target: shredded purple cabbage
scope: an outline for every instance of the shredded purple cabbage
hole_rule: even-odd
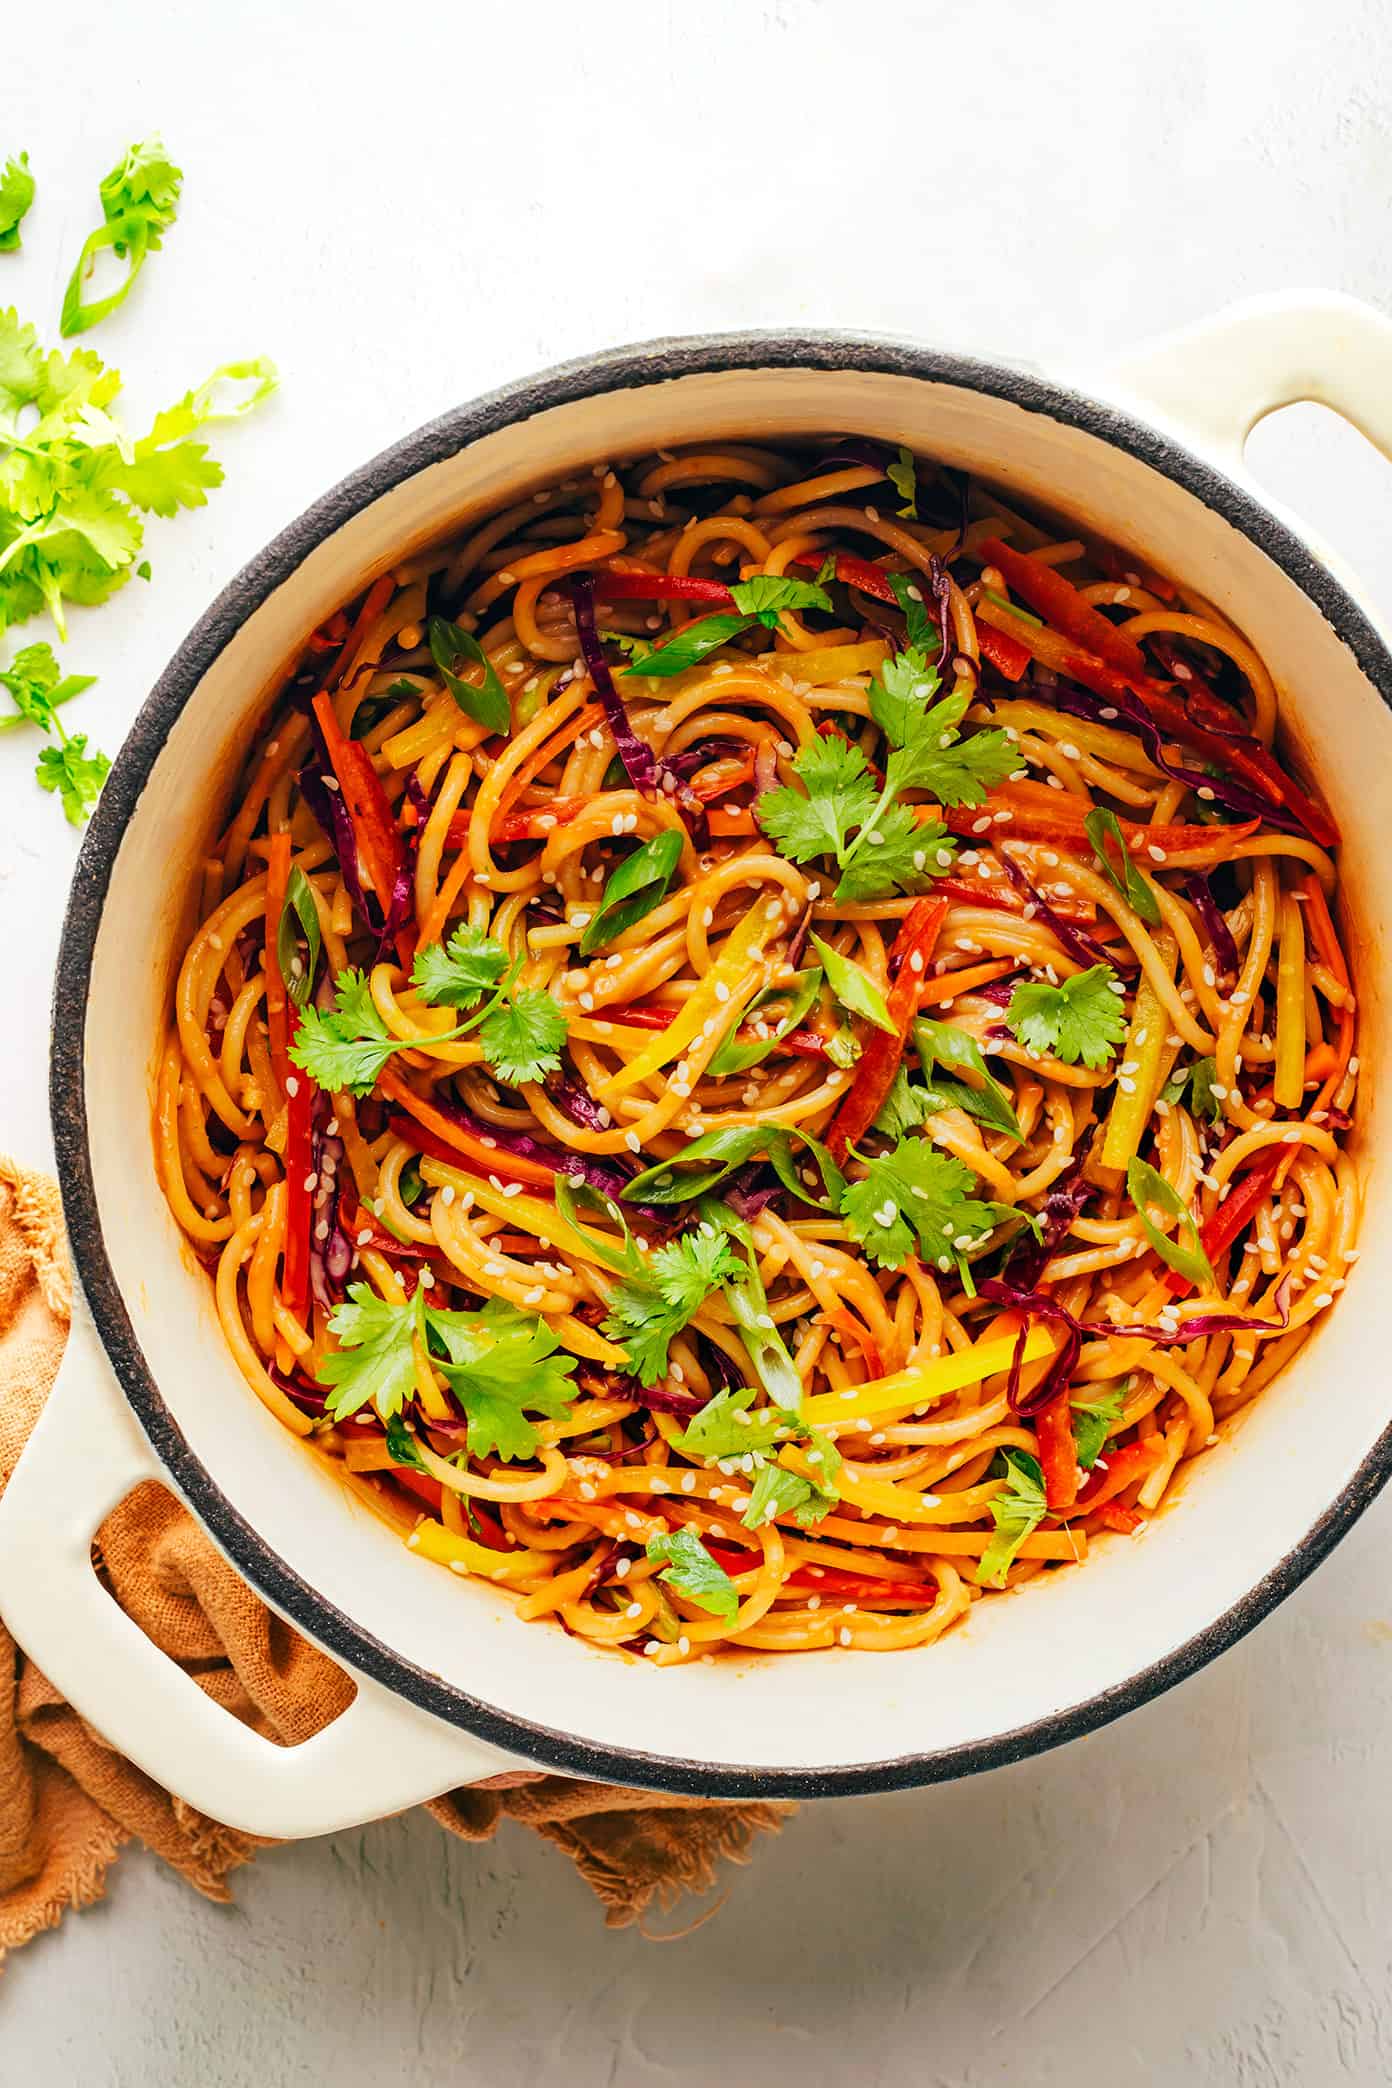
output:
[[[1045,671],[1035,680],[1050,689],[1058,709],[1091,721],[1115,724],[1139,736],[1151,760],[1162,773],[1236,814],[1239,819],[1257,818],[1283,832],[1304,835],[1304,825],[1271,798],[1232,778],[1172,763],[1164,751],[1163,735],[1142,698],[1129,689],[1120,688],[1108,699]]]
[[[832,449],[817,458],[815,467],[818,473],[858,467],[873,469],[885,476],[895,453],[889,447],[867,438],[844,437],[837,439]]]
[[[1053,909],[1015,861],[1008,849],[1002,846],[997,852],[1008,879],[1035,909],[1037,915],[1055,936],[1064,950],[1078,962],[1088,967],[1099,964],[1115,968],[1113,957],[1082,929],[1066,920]]]
[[[1185,879],[1185,889],[1196,908],[1213,949],[1217,972],[1227,976],[1236,976],[1240,967],[1237,947],[1226,919],[1214,895],[1210,879],[1196,870]]]
[[[658,796],[661,788],[658,761],[652,750],[634,729],[624,704],[617,691],[595,625],[593,580],[583,575],[572,580],[571,588],[579,646],[629,780],[642,795],[651,798]]]
[[[722,1198],[744,1222],[752,1221],[781,1191],[778,1183],[763,1187],[755,1187],[759,1177],[765,1170],[765,1162],[755,1159],[739,1169],[723,1184],[721,1192]]]
[[[263,1366],[274,1384],[304,1411],[317,1415],[323,1413],[329,1394],[328,1389],[312,1383],[298,1367],[290,1373],[283,1372],[271,1358],[263,1359]]]
[[[1002,1273],[1005,1280],[1019,1288],[1031,1292],[1037,1289],[1044,1269],[1077,1218],[1096,1192],[1097,1185],[1087,1180],[1084,1171],[1097,1127],[1089,1124],[1080,1139],[1070,1163],[1050,1185],[1044,1196],[1039,1235],[1034,1236],[1027,1230],[1020,1233]]]
[[[736,756],[744,751],[744,743],[732,736],[712,735],[694,743],[677,754],[665,757],[663,766],[686,782],[703,767],[718,759]]]

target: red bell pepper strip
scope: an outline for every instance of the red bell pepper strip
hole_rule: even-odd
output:
[[[1090,559],[1114,582],[1136,585],[1167,603],[1176,600],[1178,590],[1173,582],[1129,552],[1103,540],[1086,539]]]
[[[1084,826],[1092,801],[1044,785],[1027,781],[1000,785],[989,792],[983,804],[945,808],[931,813],[962,838],[1020,839],[1052,844],[1089,856],[1093,850]],[[1123,818],[1118,821],[1129,848],[1143,852],[1153,845],[1170,855],[1230,846],[1257,833],[1261,823],[1258,819],[1219,828],[1197,824],[1139,825]],[[1009,819],[997,818],[1000,813],[1009,813]]]
[[[853,1080],[842,1101],[828,1135],[828,1147],[839,1164],[844,1160],[848,1147],[861,1137],[878,1115],[890,1091],[901,1062],[933,952],[948,910],[948,902],[940,898],[916,899],[905,916],[891,951],[890,964],[895,974],[886,998],[886,1009],[894,1025],[893,1033],[877,1028],[867,1037]]]
[[[286,1079],[286,1127],[284,1157],[286,1192],[286,1224],[282,1266],[282,1299],[289,1313],[301,1319],[308,1308],[311,1231],[313,1223],[313,1111],[318,1090],[314,1081],[300,1069],[292,1069]]]
[[[460,1127],[416,1093],[389,1066],[379,1077],[378,1088],[409,1114],[406,1123],[393,1117],[392,1126],[409,1143],[454,1166],[462,1163],[475,1173],[520,1181],[550,1191],[553,1187],[557,1169],[486,1143],[483,1137]],[[422,1143],[416,1125],[434,1141],[431,1146]]]
[[[1098,1519],[1104,1526],[1118,1533],[1130,1536],[1135,1534],[1144,1524],[1145,1518],[1132,1509],[1126,1508],[1115,1502],[1108,1502],[1096,1511]]]
[[[1025,554],[1013,550],[996,537],[981,539],[974,555],[998,568],[1011,590],[1054,627],[1128,677],[1146,677],[1146,665],[1139,646],[1082,595],[1079,590],[1053,568]]]
[[[1085,1514],[1144,1477],[1163,1455],[1163,1439],[1158,1433],[1150,1437],[1140,1438],[1120,1448],[1108,1448],[1089,1474],[1077,1497],[1076,1513]]]
[[[785,1587],[853,1600],[876,1595],[892,1595],[897,1599],[921,1598],[931,1602],[938,1594],[937,1582],[925,1580],[920,1572],[907,1572],[902,1578],[856,1575],[842,1569],[803,1562],[794,1567],[785,1580]],[[732,1576],[750,1572],[760,1564],[760,1554],[753,1550],[743,1550],[704,1539],[706,1549],[713,1560]]]
[[[266,1011],[271,1061],[276,1078],[283,1092],[290,1069],[288,1058],[288,995],[278,958],[278,932],[286,900],[291,858],[291,837],[288,830],[272,834],[269,842],[265,896],[265,934],[263,960]]]
[[[407,872],[404,845],[383,786],[365,746],[343,735],[328,691],[320,691],[312,705],[352,823],[362,863],[385,915],[398,879]],[[396,947],[403,966],[409,970],[414,952],[414,935],[405,927],[397,934]]]
[[[734,608],[734,599],[728,587],[719,582],[687,575],[662,574],[636,570],[618,570],[606,567],[596,569],[593,575],[594,593],[598,599],[612,600],[690,601],[728,610]]]
[[[1252,1166],[1217,1207],[1201,1228],[1200,1238],[1203,1251],[1212,1267],[1250,1222],[1257,1208],[1271,1192],[1283,1155],[1281,1147],[1267,1147],[1260,1150]],[[1177,1271],[1170,1270],[1164,1280],[1166,1289],[1175,1297],[1187,1296],[1195,1286]]]
[[[423,1503],[438,1515],[442,1503],[443,1489],[441,1482],[435,1479],[429,1474],[410,1467],[394,1465],[387,1471],[377,1475],[390,1481]]]
[[[1046,1502],[1052,1512],[1066,1513],[1071,1510],[1077,1497],[1080,1476],[1072,1425],[1069,1392],[1066,1386],[1033,1416],[1040,1463],[1044,1479]]]
[[[416,1261],[428,1260],[434,1249],[413,1241],[403,1241],[387,1231],[361,1203],[345,1198],[340,1204],[339,1223],[346,1236],[359,1248],[366,1248],[389,1257],[403,1257]]]
[[[1031,656],[1027,648],[1003,632],[986,623],[979,623],[977,627],[977,639],[981,658],[1012,682],[1017,682],[1022,678]]]
[[[834,572],[836,580],[891,606],[898,606],[898,599],[886,570],[877,564],[849,553],[835,553],[834,558]],[[796,556],[790,563],[819,570],[825,562],[825,554],[809,551]]]
[[[677,1008],[655,1004],[633,1003],[625,1006],[606,1009],[602,1020],[655,1031],[667,1028],[680,1012]],[[826,1040],[812,1030],[797,1029],[780,1038],[775,1049],[804,1058],[821,1058],[826,1056]],[[739,1045],[757,1041],[751,1031],[743,1029],[737,1032],[734,1041]]]

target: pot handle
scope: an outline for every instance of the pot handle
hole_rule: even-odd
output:
[[[98,1580],[89,1556],[93,1535],[108,1512],[145,1478],[169,1482],[119,1388],[77,1285],[72,1322],[58,1378],[0,1502],[0,1612],[15,1638],[86,1721],[149,1776],[215,1820],[253,1835],[277,1839],[326,1833],[397,1811],[452,1788],[526,1765],[423,1711],[355,1671],[356,1699],[334,1722],[300,1746],[281,1747],[259,1736],[212,1700],[128,1618]]]
[[[1240,463],[1246,440],[1259,419],[1284,406],[1309,400],[1327,406],[1348,420],[1390,459],[1392,450],[1392,320],[1369,305],[1339,292],[1298,290],[1255,297],[1233,305],[1204,320],[1137,346],[1094,375],[1091,386],[1120,401],[1132,399],[1151,415],[1163,417],[1231,465]]]

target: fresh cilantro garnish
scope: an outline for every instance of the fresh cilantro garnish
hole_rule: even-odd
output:
[[[840,1496],[832,1489],[825,1488],[803,1475],[779,1464],[764,1462],[751,1490],[750,1502],[741,1520],[752,1531],[789,1513],[800,1526],[808,1527],[819,1521],[837,1505]]]
[[[1199,1288],[1217,1288],[1213,1271],[1201,1242],[1199,1229],[1190,1209],[1172,1185],[1151,1165],[1134,1157],[1127,1167],[1127,1191],[1148,1242],[1165,1265]],[[1165,1233],[1149,1216],[1149,1205],[1155,1205],[1177,1220],[1189,1243],[1185,1245]]]
[[[1028,1214],[1011,1206],[975,1199],[970,1193],[975,1178],[964,1164],[921,1139],[903,1138],[890,1152],[868,1161],[865,1177],[848,1185],[840,1204],[850,1234],[881,1267],[899,1267],[915,1248],[933,1266],[945,1272],[963,1266],[965,1256],[985,1241],[997,1226],[1012,1218],[1027,1218]]]
[[[65,636],[65,603],[96,604],[108,598],[135,571],[143,536],[141,509],[171,516],[179,506],[200,506],[224,475],[202,444],[187,438],[205,423],[240,417],[266,396],[276,383],[273,367],[264,361],[229,364],[155,420],[147,436],[133,441],[111,412],[121,378],[88,349],[67,356],[42,349],[33,330],[11,310],[0,312],[0,624],[16,625],[47,609]],[[240,387],[240,396],[225,397],[227,386]]]
[[[828,983],[837,1001],[852,1013],[859,1015],[875,1026],[893,1035],[898,1035],[897,1026],[888,1011],[883,994],[865,970],[814,934],[811,940],[822,960]]]
[[[897,460],[888,466],[886,474],[905,504],[897,511],[902,517],[917,518],[917,494],[916,461],[912,453],[907,447],[900,445]]]
[[[304,1008],[311,994],[321,952],[321,927],[313,891],[302,869],[294,864],[289,873],[286,898],[277,928],[276,961],[288,994],[297,1007]],[[301,939],[304,945],[303,957],[300,949]]]
[[[341,1347],[319,1366],[318,1381],[332,1391],[326,1409],[331,1419],[343,1420],[370,1402],[385,1422],[401,1412],[414,1393],[419,1354],[423,1353],[448,1383],[466,1414],[468,1451],[476,1457],[494,1455],[505,1460],[530,1458],[538,1446],[529,1411],[556,1420],[568,1412],[576,1359],[556,1352],[559,1339],[543,1320],[493,1298],[478,1312],[460,1312],[427,1306],[423,1287],[400,1306],[378,1297],[366,1283],[354,1283],[328,1322]],[[415,1453],[397,1461],[418,1462]]]
[[[164,232],[175,220],[183,176],[157,137],[129,147],[125,156],[99,184],[104,223],[88,235],[64,294],[60,329],[65,338],[84,332],[115,310],[124,300],[150,252],[160,249]],[[112,293],[87,303],[81,290],[99,252],[109,249],[129,263],[124,278]]]
[[[476,1007],[483,996],[497,990],[509,968],[507,953],[501,944],[476,926],[465,923],[456,928],[445,944],[429,944],[416,953],[411,980],[424,999],[432,1004],[449,1006],[466,1012]]]
[[[427,1328],[443,1347],[449,1360],[436,1364],[467,1415],[467,1448],[474,1457],[494,1455],[507,1462],[534,1456],[539,1442],[528,1412],[551,1420],[565,1418],[574,1392],[575,1357],[558,1352],[559,1338],[543,1319],[493,1298],[477,1313],[426,1309]]]
[[[17,250],[21,244],[19,227],[32,203],[36,185],[30,171],[27,152],[21,151],[17,158],[8,159],[0,175],[0,252]]]
[[[561,1048],[567,1036],[566,1018],[545,990],[530,988],[517,991],[486,1015],[479,1028],[479,1040],[492,1071],[506,1084],[514,1086],[540,1081],[546,1073],[559,1070]]]
[[[1121,1426],[1125,1398],[1130,1382],[1128,1378],[1109,1385],[1089,1387],[1070,1396],[1075,1453],[1079,1467],[1085,1471],[1092,1471],[1107,1440]]]
[[[1196,1059],[1186,1066],[1176,1068],[1161,1091],[1161,1098],[1172,1105],[1183,1103],[1187,1094],[1190,1113],[1197,1117],[1204,1117],[1214,1124],[1221,1123],[1224,1115],[1222,1101],[1212,1092],[1217,1076],[1216,1061],[1212,1055]]]
[[[833,605],[820,585],[774,575],[756,575],[747,581],[733,583],[729,590],[734,602],[734,611],[720,611],[689,623],[664,644],[636,656],[623,674],[651,678],[667,678],[695,666],[716,650],[755,625],[777,630],[781,611],[814,608],[831,611]]]
[[[861,749],[834,736],[819,737],[800,751],[792,766],[804,790],[785,785],[763,795],[755,808],[759,823],[786,856],[799,863],[832,854],[841,874],[834,896],[839,903],[860,902],[922,890],[952,862],[952,844],[942,823],[921,823],[901,797],[909,790],[926,791],[948,806],[982,803],[990,786],[1014,772],[1019,752],[1002,730],[959,736],[969,697],[962,691],[935,703],[941,676],[923,648],[912,644],[884,664],[870,687],[871,713],[890,746],[883,787],[877,791]]]
[[[64,736],[60,746],[43,748],[39,754],[36,773],[41,788],[60,794],[67,820],[74,825],[83,825],[96,801],[111,765],[109,759],[97,749],[88,755],[86,735],[78,734],[69,738]]]
[[[625,1349],[632,1372],[645,1387],[657,1383],[667,1372],[670,1341],[685,1327],[713,1291],[741,1275],[741,1265],[723,1231],[704,1225],[652,1253],[643,1274],[626,1277],[610,1294],[602,1332]]]
[[[1016,986],[1004,1018],[1009,1028],[1028,1050],[1050,1054],[1068,1064],[1082,1063],[1095,1070],[1106,1064],[1125,1035],[1126,1021],[1117,976],[1110,966],[1100,963],[1056,986],[1029,981]]]
[[[577,951],[582,958],[614,940],[658,906],[664,898],[681,855],[683,843],[681,832],[667,828],[633,851],[608,878],[599,906],[585,926]]]
[[[454,932],[446,946],[430,945],[417,952],[412,981],[428,1002],[478,1011],[434,1041],[451,1041],[475,1031],[491,1070],[509,1086],[535,1081],[558,1067],[566,1030],[565,1018],[550,996],[539,989],[513,990],[521,958],[510,966],[501,945],[466,924]],[[334,1009],[304,1008],[290,1052],[292,1061],[329,1091],[369,1094],[391,1055],[415,1046],[390,1032],[372,998],[366,974],[350,967],[336,978]]]
[[[1023,1541],[1033,1532],[1047,1511],[1042,1469],[1036,1457],[1028,1451],[1013,1450],[997,1454],[989,1470],[989,1477],[1004,1477],[1008,1483],[991,1499],[990,1508],[996,1529],[980,1559],[975,1578],[979,1586],[1001,1588]]]
[[[385,1436],[388,1453],[393,1463],[424,1471],[426,1467],[417,1447],[412,1433],[399,1410],[388,1415],[385,1421]]]
[[[1108,809],[1098,807],[1089,813],[1084,823],[1086,832],[1103,873],[1139,916],[1152,926],[1159,926],[1161,919],[1159,906],[1149,881],[1135,868],[1116,814]],[[1119,869],[1109,853],[1109,845],[1117,854]]]
[[[728,1573],[712,1557],[694,1531],[681,1529],[665,1535],[651,1537],[646,1545],[649,1560],[666,1562],[665,1569],[657,1576],[694,1604],[728,1622],[738,1610],[738,1594]]]
[[[942,650],[941,637],[924,603],[920,579],[891,572],[888,576],[891,588],[906,619],[906,634],[908,646],[930,660],[937,660]]]
[[[0,731],[27,720],[49,733],[57,728],[56,710],[93,685],[97,678],[89,675],[64,676],[48,642],[40,642],[24,648],[15,655],[8,668],[0,671],[0,684],[9,694],[15,707],[15,715],[0,718]]]
[[[683,1455],[718,1461],[765,1453],[779,1440],[799,1433],[803,1427],[796,1411],[772,1405],[749,1411],[756,1394],[752,1387],[724,1389],[714,1395],[688,1423],[674,1445]]]
[[[495,734],[508,732],[512,723],[508,695],[479,641],[456,624],[436,615],[429,623],[429,643],[433,661],[443,681],[459,708]],[[459,671],[461,664],[479,668],[481,679],[476,683],[465,679]]]

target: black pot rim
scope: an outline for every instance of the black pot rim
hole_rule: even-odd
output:
[[[1018,1761],[1096,1729],[1176,1685],[1243,1637],[1294,1590],[1347,1532],[1392,1475],[1392,1426],[1381,1434],[1353,1476],[1299,1542],[1243,1597],[1200,1632],[1149,1666],[1087,1699],[1011,1731],[950,1748],[822,1769],[745,1767],[597,1745],[486,1704],[400,1656],[323,1597],[264,1542],[194,1454],[160,1394],[133,1329],[107,1253],[89,1153],[84,1056],[91,965],[113,864],[128,822],[170,729],[213,661],[252,614],[316,547],[384,493],[484,436],[561,404],[696,374],[768,368],[897,375],[984,393],[1098,438],[1182,486],[1247,537],[1314,602],[1392,710],[1392,657],[1359,606],[1295,534],[1240,487],[1168,437],[1117,409],[1023,369],[935,351],[897,339],[817,330],[669,338],[583,357],[506,386],[436,419],[387,449],[326,493],[243,569],[195,624],[148,697],[111,771],[81,849],[61,939],[55,982],[50,1088],[53,1135],[71,1250],[112,1367],[146,1435],[176,1487],[223,1550],[260,1594],[330,1653],[420,1708],[552,1771],[661,1791],[725,1798],[812,1798],[926,1785]]]

